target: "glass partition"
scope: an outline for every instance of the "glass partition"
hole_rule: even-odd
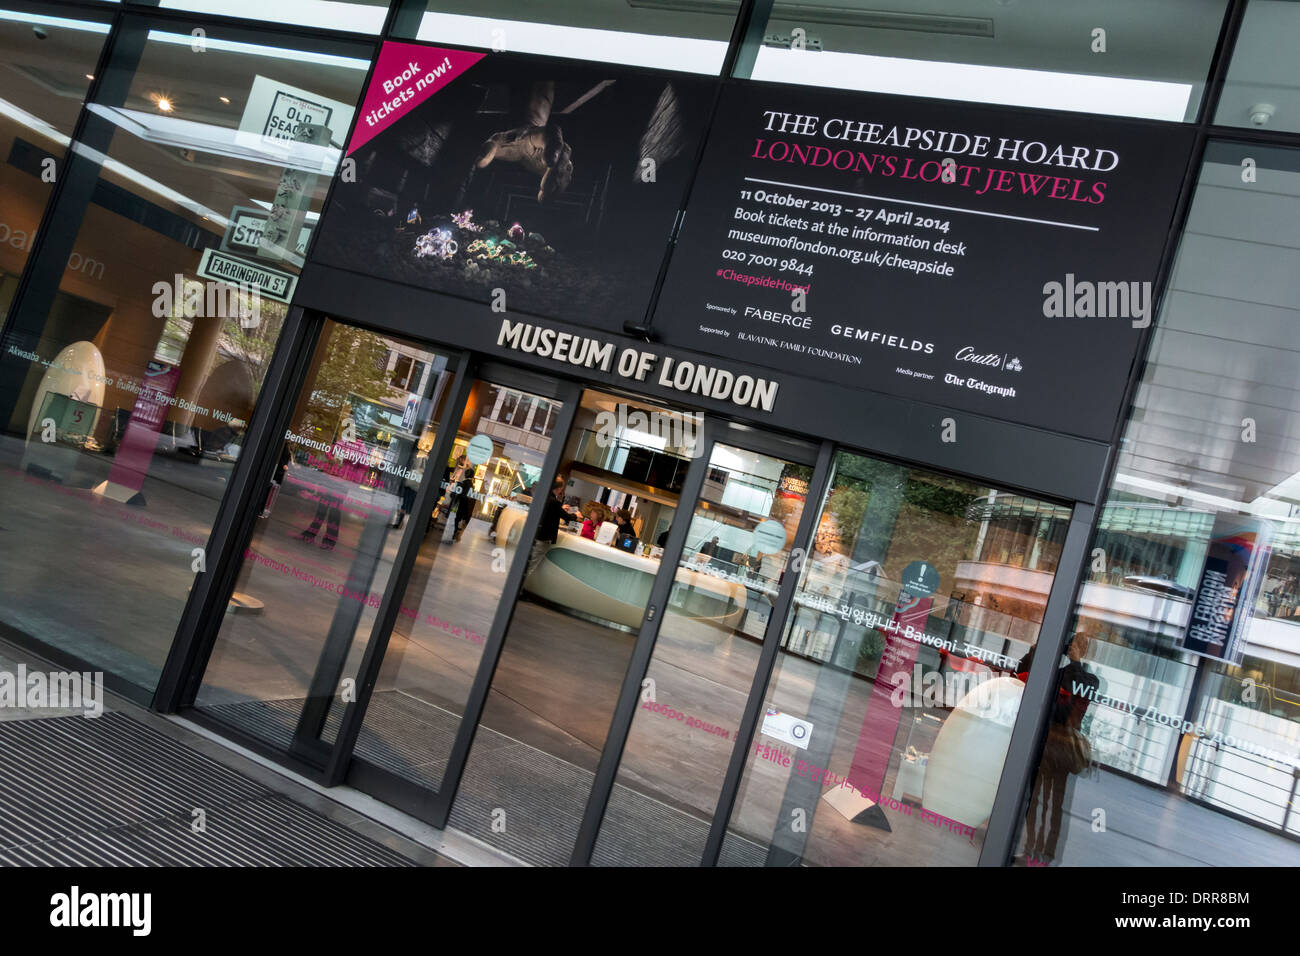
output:
[[[1219,125],[1254,128],[1272,131],[1300,132],[1300,66],[1295,53],[1300,41],[1300,5],[1290,0],[1249,0],[1232,53],[1228,71],[1214,120]]]
[[[194,706],[282,749],[321,762],[324,744],[333,743],[344,703],[357,699],[356,677],[370,637],[416,491],[429,466],[427,461],[453,380],[447,357],[405,340],[327,320],[281,446],[277,469],[263,499],[256,529],[244,555],[233,595]],[[420,362],[425,371],[420,380],[396,387],[391,382],[399,357]]]
[[[745,770],[719,860],[722,865],[974,865],[977,861],[1069,518],[1068,509],[968,482],[841,451],[837,459],[800,576],[757,733],[748,746]]]
[[[532,493],[545,496],[538,534],[529,542],[526,571],[449,818],[450,825],[527,862],[542,865],[568,864],[617,700],[656,576],[661,574],[662,540],[680,505],[676,491],[646,483],[626,447],[657,447],[668,455],[688,459],[694,454],[701,421],[698,415],[590,388],[582,392],[554,479]],[[525,395],[505,395],[499,407],[511,422],[500,434],[532,434],[546,409]],[[733,585],[700,576],[717,614]],[[498,543],[520,533],[522,521],[506,512],[495,528]],[[609,453],[602,459],[587,451],[593,441]],[[470,599],[471,588],[459,585],[461,596],[451,607]],[[492,579],[480,571],[474,588],[481,588]]]
[[[44,209],[53,189],[83,101],[90,86],[110,24],[80,14],[75,17],[43,15],[0,7],[0,59],[6,66],[0,74],[0,167],[0,324],[4,319],[35,240]],[[73,250],[68,266],[94,274],[102,271],[104,265],[83,246]]]
[[[782,573],[796,536],[812,466],[719,443],[711,449],[706,483],[691,515],[687,537],[642,690],[640,707],[632,724],[592,859],[594,865],[698,865],[764,641],[775,638],[768,626]]]
[[[323,202],[368,64],[367,50],[325,41],[223,31],[201,23],[151,31],[128,19],[114,41],[115,57],[90,104],[82,137],[71,147],[79,162],[59,167],[69,177],[45,239],[46,247],[71,251],[59,280],[32,284],[11,324],[0,401],[0,523],[29,544],[0,554],[0,597],[10,625],[147,691],[156,683],[195,575],[206,572],[208,535],[283,326],[307,242]],[[19,63],[46,88],[57,83],[73,100],[86,82],[84,72],[23,56]],[[79,575],[76,602],[47,582],[65,579],[69,566],[86,566],[95,554],[95,572]],[[71,27],[50,25],[49,50],[70,42]],[[83,61],[99,33],[78,39]]]
[[[1293,225],[1300,214],[1300,151],[1212,142],[1203,165],[1153,344],[1092,549],[1016,861],[1027,866],[1292,865],[1299,863],[1300,699],[1300,447],[1295,435],[1300,408],[1300,360],[1293,341],[1300,303],[1300,239]]]
[[[440,483],[439,502],[427,527],[414,529],[421,543],[356,745],[356,756],[430,792],[441,790],[448,760],[504,589],[506,574],[535,495],[559,403],[523,390],[483,380],[475,382],[458,426],[452,452],[435,477]]]

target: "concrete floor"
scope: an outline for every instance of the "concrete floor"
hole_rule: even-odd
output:
[[[193,463],[159,457],[143,485],[148,507],[129,507],[86,491],[108,476],[111,459],[60,448],[77,467],[67,470],[63,484],[33,478],[22,470],[24,443],[11,436],[0,436],[0,605],[7,625],[145,687],[155,686],[194,578],[192,549],[205,543],[230,466],[207,461]]]

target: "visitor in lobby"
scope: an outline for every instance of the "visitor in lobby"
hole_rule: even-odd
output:
[[[473,485],[476,469],[469,461],[466,455],[462,455],[458,461],[457,469],[453,476],[455,483],[453,490],[456,496],[455,511],[455,528],[452,539],[453,543],[459,541],[472,516],[474,504],[474,489]]]
[[[565,518],[563,495],[567,482],[563,477],[556,476],[550,493],[545,499],[536,537],[533,543],[527,566],[526,575],[531,575],[536,569],[549,548],[557,541],[560,522]]]
[[[609,518],[604,505],[594,501],[589,507],[587,516],[583,522],[580,533],[583,538],[594,540],[598,529],[603,522]]]
[[[631,513],[625,508],[618,510],[617,515],[618,524],[614,540],[615,545],[624,551],[633,552],[637,546],[638,537]]]

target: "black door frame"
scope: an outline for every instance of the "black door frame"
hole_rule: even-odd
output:
[[[246,436],[245,449],[237,461],[207,546],[211,572],[199,576],[181,622],[182,639],[173,642],[154,700],[154,709],[177,713],[319,783],[329,785],[337,748],[326,743],[286,751],[194,705],[243,565],[242,555],[251,543],[260,509],[256,505],[257,496],[267,489],[278,463],[278,452],[311,369],[316,349],[327,321],[408,340],[409,336],[379,326],[294,307],[289,313]],[[471,354],[427,343],[447,360],[450,374],[463,376],[471,361]],[[448,408],[461,379],[454,378]],[[372,626],[370,640],[374,642],[378,631]],[[408,536],[399,543],[399,556]],[[383,619],[382,604],[376,622]]]
[[[651,661],[664,615],[658,609],[666,609],[687,537],[716,445],[725,444],[814,467],[813,482],[817,479],[816,469],[822,462],[816,445],[778,433],[705,417],[702,446],[690,463],[679,501],[676,519],[670,528],[660,566],[624,678],[570,860],[570,865],[589,866],[636,712],[645,677]],[[784,625],[781,601],[788,581],[784,578],[767,625],[763,645],[765,651],[775,629]],[[801,534],[810,511],[806,506],[798,527]]]
[[[441,829],[445,826],[482,713],[527,566],[529,546],[536,535],[545,496],[537,495],[530,505],[506,578],[441,781],[436,790],[425,787],[354,754],[354,746],[383,661],[401,597],[405,594],[428,520],[442,492],[426,482],[411,516],[409,526],[381,608],[385,626],[367,648],[358,679],[358,700],[348,708],[338,737],[341,746],[333,755],[327,778],[329,785],[345,782]],[[472,382],[479,381],[520,389],[561,403],[536,487],[549,488],[557,471],[581,395],[582,385],[485,359],[472,362],[458,392],[458,405],[443,416],[451,427],[438,433],[449,454]]]

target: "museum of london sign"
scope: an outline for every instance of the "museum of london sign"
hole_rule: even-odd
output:
[[[736,374],[726,369],[700,362],[666,356],[633,346],[618,348],[614,342],[591,336],[557,330],[526,322],[503,319],[496,342],[498,346],[582,368],[616,374],[621,378],[641,383],[652,381],[659,386],[766,412],[773,410],[779,386],[775,381],[746,374]]]

